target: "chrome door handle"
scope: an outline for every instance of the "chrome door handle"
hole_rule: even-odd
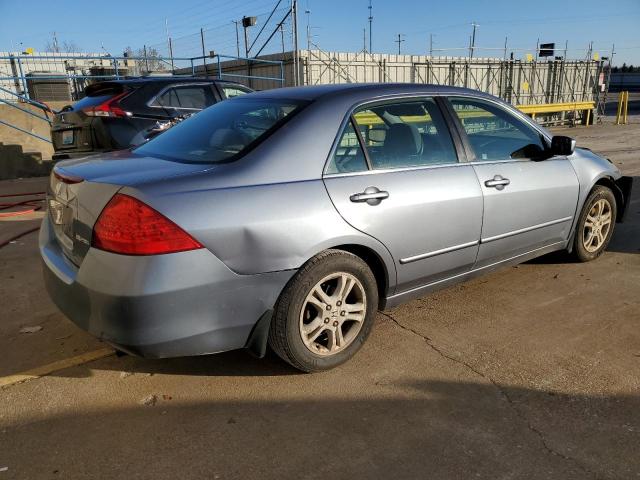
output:
[[[389,192],[379,190],[377,187],[368,187],[362,192],[350,195],[350,200],[355,203],[363,203],[365,202],[370,205],[377,205],[383,200],[389,197]]]
[[[485,186],[495,188],[498,190],[502,190],[505,186],[510,184],[510,180],[503,177],[499,175],[495,175],[493,179],[485,181]]]

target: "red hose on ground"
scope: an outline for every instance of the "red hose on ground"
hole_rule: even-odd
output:
[[[0,195],[0,198],[16,197],[23,196],[27,196],[44,195],[47,193],[45,192],[32,192],[28,193],[22,193],[10,194],[6,194]]]
[[[34,212],[41,209],[44,198],[36,198],[38,199],[23,200],[23,201],[7,203],[0,203],[0,210],[5,210],[21,206],[34,207],[24,210],[0,213],[0,218],[14,217]],[[0,198],[44,195],[44,192],[33,192],[29,193],[24,193],[0,195]]]
[[[0,213],[0,218],[14,217],[34,212],[41,209],[44,198],[39,198],[35,199],[23,200],[22,201],[7,203],[0,203],[0,210],[4,210],[21,206],[33,207],[23,210]],[[0,248],[1,248],[22,237],[28,234],[39,230],[39,225],[19,233],[6,240],[0,242]],[[0,198],[5,198],[31,196],[37,196],[44,195],[46,192],[29,192],[27,193],[6,194],[0,195]]]

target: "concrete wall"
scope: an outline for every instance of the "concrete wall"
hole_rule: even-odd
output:
[[[0,124],[0,179],[7,179],[20,177],[35,176],[47,174],[52,165],[51,158],[53,151],[51,144],[4,125]],[[9,106],[0,103],[0,119],[45,138],[50,138],[48,123]],[[23,104],[17,104],[22,108],[32,111],[39,115],[45,115],[40,109]],[[64,104],[53,103],[51,107],[55,109],[63,108]]]

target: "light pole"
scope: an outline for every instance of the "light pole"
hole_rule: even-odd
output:
[[[472,24],[473,29],[470,44],[470,50],[469,54],[471,59],[472,59],[474,55],[475,43],[476,33],[476,29],[479,25],[474,22]]]
[[[253,16],[247,17],[243,15],[242,23],[244,30],[245,55],[246,59],[249,57],[248,36],[248,28],[256,25],[257,21],[257,17]]]
[[[231,20],[233,21],[231,22],[235,24],[236,42],[237,52],[237,57],[241,56],[240,55],[240,48],[239,35],[239,31],[238,27],[239,21],[235,20]]]

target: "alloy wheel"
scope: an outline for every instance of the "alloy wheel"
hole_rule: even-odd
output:
[[[329,275],[320,280],[310,291],[306,297],[301,309],[299,323],[300,332],[304,345],[314,354],[326,356],[335,354],[345,349],[357,336],[365,320],[367,303],[365,291],[363,285],[354,275],[344,272],[338,272]]]
[[[584,223],[582,238],[583,245],[586,250],[591,253],[598,251],[602,246],[607,238],[609,232],[611,228],[612,220],[612,210],[611,205],[607,199],[598,199],[592,206],[588,213]]]

